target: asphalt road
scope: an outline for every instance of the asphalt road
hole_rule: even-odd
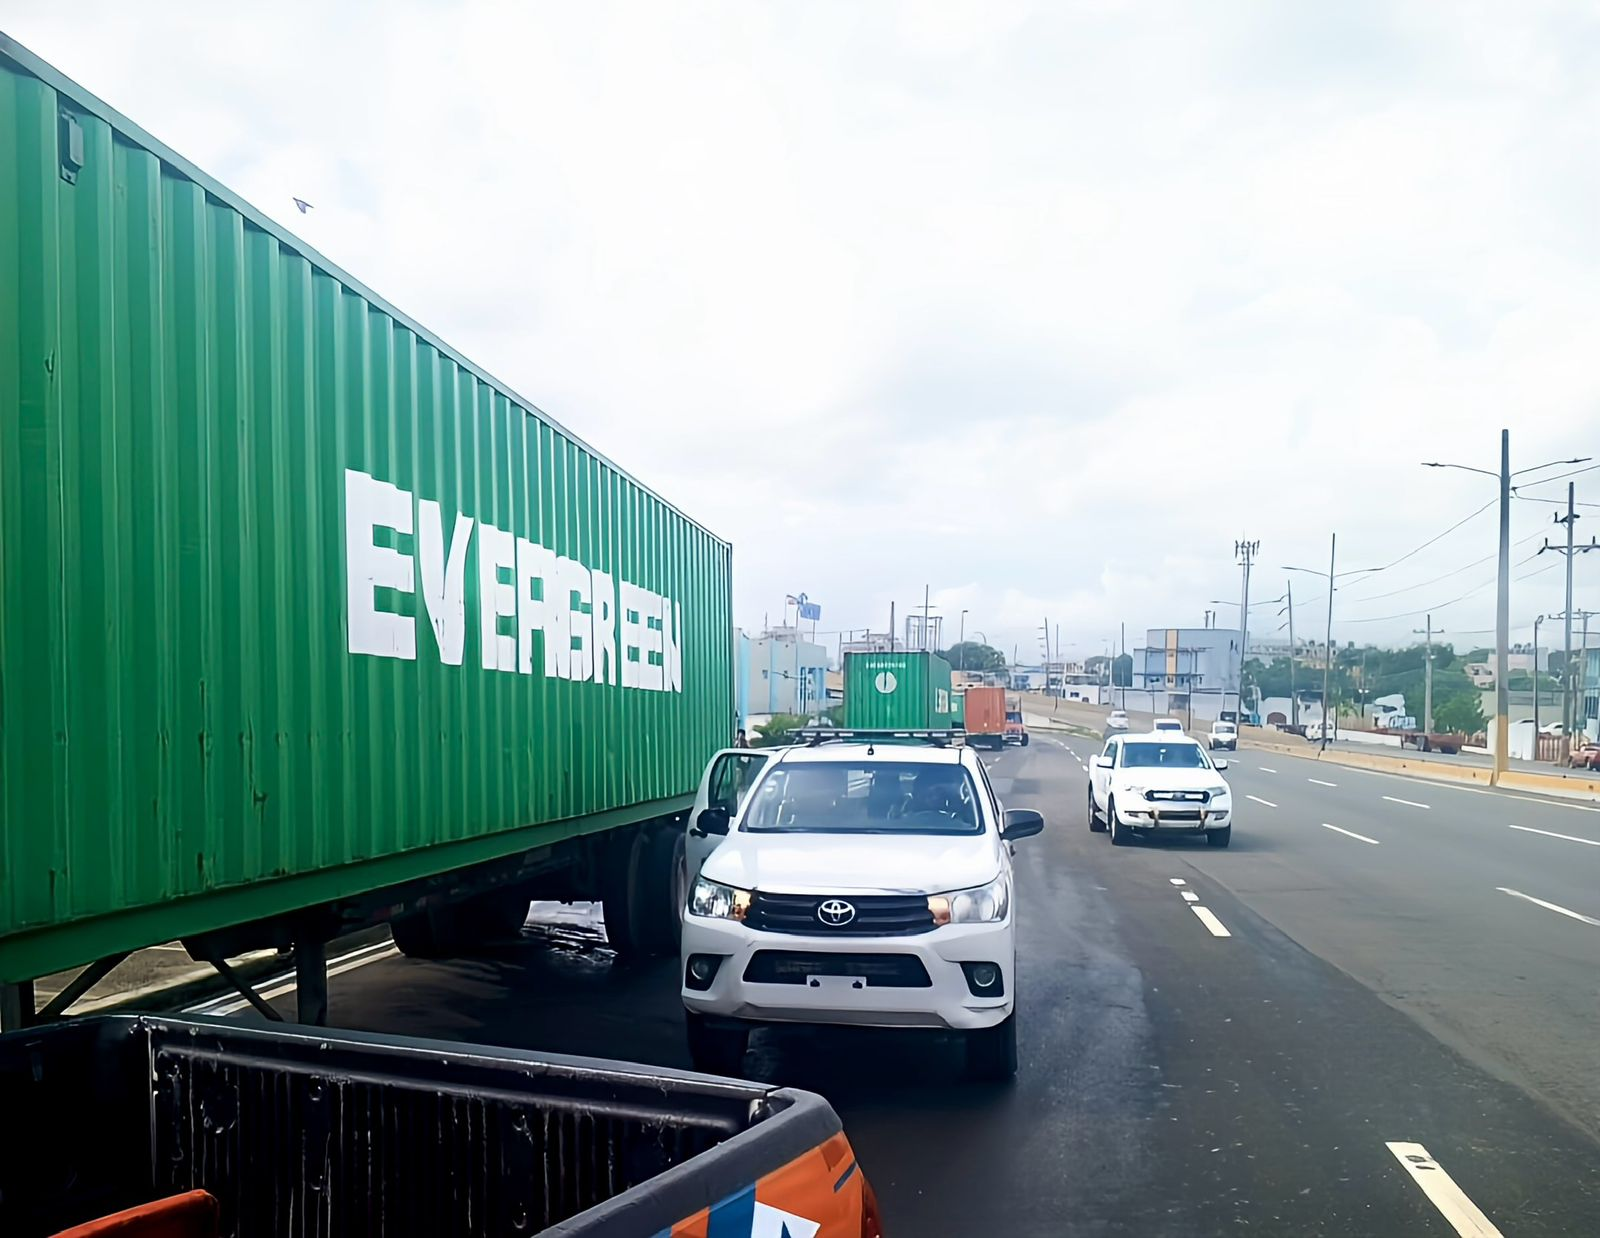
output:
[[[792,1031],[758,1036],[746,1065],[753,1076],[816,1089],[833,1101],[883,1202],[889,1234],[1143,1234],[1443,1235],[1497,1231],[1463,1228],[1475,1207],[1506,1236],[1600,1234],[1600,813],[1577,805],[1341,769],[1286,755],[1244,752],[1228,773],[1240,803],[1232,848],[1218,851],[1186,838],[1117,849],[1085,826],[1085,763],[1098,743],[1036,732],[1031,748],[996,754],[991,772],[1007,805],[1045,811],[1048,833],[1019,844],[1021,1071],[1013,1087],[962,1083],[956,1049],[929,1035]],[[468,961],[417,963],[376,948],[332,980],[333,1022],[346,1026],[687,1066],[673,960],[628,967],[615,964],[581,911]]]

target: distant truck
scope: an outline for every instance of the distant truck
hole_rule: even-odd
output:
[[[814,1093],[660,1068],[573,1057],[541,1057],[513,1049],[309,1029],[147,1016],[93,1017],[0,1036],[0,1104],[11,1129],[27,1132],[0,1161],[0,1233],[15,1238],[94,1234],[172,1238],[267,1238],[378,1233],[394,1238],[521,1234],[566,1238],[672,1234],[813,1235],[817,1238],[881,1238],[877,1203],[833,1109]]]
[[[965,715],[965,728],[968,744],[1000,749],[1005,741],[1007,729],[1006,689],[999,687],[969,687],[966,692]]]
[[[845,654],[844,667],[845,716],[850,729],[947,729],[953,725],[953,675],[949,661],[929,651],[901,651],[890,653],[853,652]]]
[[[1005,715],[1006,721],[1004,742],[1015,744],[1025,747],[1029,745],[1030,739],[1021,709],[1020,699],[1012,703],[1015,708],[1008,708]]]

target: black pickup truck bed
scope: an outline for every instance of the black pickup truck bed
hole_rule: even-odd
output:
[[[53,1025],[0,1036],[0,1113],[9,1150],[0,1160],[0,1232],[11,1238],[44,1235],[148,1201],[199,1188],[216,1198],[222,1236],[300,1238],[380,1234],[390,1238],[504,1235],[646,1236],[664,1232],[826,1145],[826,1182],[832,1189],[843,1139],[837,1117],[823,1099],[808,1093],[613,1062],[527,1054],[515,1050],[290,1027],[126,1015]]]

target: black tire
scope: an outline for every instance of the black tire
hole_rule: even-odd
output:
[[[651,831],[647,841],[635,893],[641,899],[643,914],[637,918],[635,928],[643,953],[660,956],[677,954],[681,939],[681,912],[687,893],[680,884],[684,841],[683,827],[664,824]]]
[[[976,1081],[992,1083],[1003,1083],[1011,1081],[1017,1073],[1018,1065],[1016,1030],[1016,1014],[1014,1010],[1006,1019],[993,1027],[973,1030],[963,1034],[967,1076]]]
[[[1229,847],[1231,839],[1231,825],[1219,829],[1209,830],[1205,833],[1206,842],[1208,846],[1223,848]]]
[[[710,1023],[705,1016],[692,1011],[686,1011],[686,1026],[689,1054],[695,1070],[709,1074],[734,1077],[741,1077],[743,1061],[748,1045],[749,1031],[744,1028]]]
[[[1021,740],[1021,747],[1027,747],[1030,743],[1030,737],[1026,734],[1024,734]]]
[[[601,876],[601,902],[608,944],[620,958],[633,958],[643,953],[638,892],[639,873],[647,846],[646,832],[642,830],[623,830],[616,833],[608,847]]]
[[[1117,819],[1114,798],[1109,799],[1106,814],[1107,825],[1112,845],[1117,846],[1126,846],[1131,845],[1133,840],[1131,832],[1128,827],[1120,825]]]
[[[530,899],[523,888],[496,890],[466,901],[452,909],[452,935],[465,948],[504,942],[518,938],[527,919]]]
[[[393,918],[388,925],[396,947],[408,958],[429,959],[444,957],[452,952],[446,934],[439,933],[435,918],[446,915],[445,908],[435,912],[423,911]]]
[[[1089,831],[1094,832],[1104,832],[1106,828],[1106,822],[1099,814],[1095,804],[1091,785],[1088,792],[1088,801],[1087,808]]]

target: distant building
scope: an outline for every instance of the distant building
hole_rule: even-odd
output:
[[[804,639],[794,627],[769,628],[760,636],[749,641],[748,668],[749,686],[747,714],[752,717],[769,717],[775,714],[817,715],[826,707],[828,654],[822,645]]]

